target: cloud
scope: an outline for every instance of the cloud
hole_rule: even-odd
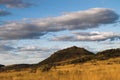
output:
[[[16,49],[12,47],[7,45],[0,45],[0,51],[10,51]]]
[[[39,62],[43,60],[44,59],[45,59],[51,55],[54,51],[59,50],[58,48],[42,48],[35,46],[21,46],[23,47],[19,47],[15,48],[16,50],[15,54],[14,52],[7,52],[3,54],[4,53],[0,54],[0,61],[2,61],[2,64],[8,64],[6,65],[11,64],[17,64],[15,63],[19,64],[24,63],[28,63],[26,64],[30,63],[30,64]]]
[[[17,48],[20,50],[18,51],[41,51],[46,52],[44,51],[49,51],[49,49],[43,48],[43,49],[36,46],[24,46],[26,47],[21,47]]]
[[[11,13],[7,11],[1,10],[0,11],[0,17],[5,16],[11,15]]]
[[[27,51],[31,52],[35,51],[44,52],[48,52],[52,51],[59,50],[59,48],[40,48],[36,46],[26,46],[24,47],[20,47],[16,48],[18,49],[18,51],[24,52],[22,51]]]
[[[89,9],[84,11],[80,11],[68,13],[64,14],[60,16],[55,17],[51,17],[39,19],[25,19],[21,21],[17,22],[16,21],[10,22],[0,26],[0,39],[23,39],[38,38],[39,36],[43,36],[45,33],[49,32],[53,32],[67,30],[85,30],[87,29],[96,28],[103,24],[112,24],[114,23],[119,19],[119,15],[112,10],[111,9],[101,8],[91,8],[93,9]]]
[[[0,58],[1,64],[7,65],[16,64],[24,64],[22,63],[30,64],[37,63],[45,59],[47,57],[43,58],[41,57],[39,52],[39,56],[38,54],[33,54],[37,56],[30,55],[26,54],[28,55],[24,55],[9,53],[5,53],[7,54],[0,54]],[[34,57],[29,57],[29,56],[33,56]],[[41,55],[42,55],[42,54],[41,53]]]
[[[44,35],[44,33],[43,33],[31,31],[16,31],[12,30],[14,31],[0,31],[0,39],[3,40],[7,40],[20,39],[35,39],[40,38],[38,37]]]
[[[95,31],[97,32],[74,32],[73,35],[70,35],[66,36],[68,35],[64,36],[56,37],[51,40],[55,41],[104,41],[110,39],[112,41],[118,39],[120,39],[120,34],[119,33],[109,32],[99,32]]]
[[[0,0],[0,4],[4,5],[9,8],[22,8],[31,6],[32,4],[25,2],[22,0]]]
[[[17,42],[13,40],[14,41],[6,40],[1,40],[0,43],[0,54],[7,53],[10,51],[15,51],[13,50],[17,49],[12,46]]]

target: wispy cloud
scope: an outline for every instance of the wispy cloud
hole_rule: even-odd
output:
[[[0,43],[0,54],[5,54],[1,52],[5,52],[14,51],[16,48],[13,47],[14,43],[16,43],[16,41],[3,40],[1,40]]]
[[[21,52],[24,51],[30,51],[28,52],[37,51],[44,52],[48,52],[56,50],[59,50],[59,48],[40,48],[37,46],[27,46],[23,47],[19,47],[17,48],[19,52],[20,50]]]
[[[11,15],[11,13],[7,11],[3,10],[0,9],[0,17],[5,16]]]
[[[49,32],[53,32],[65,30],[83,30],[87,29],[96,28],[103,24],[110,24],[114,23],[119,19],[119,15],[112,10],[111,9],[101,8],[91,8],[93,9],[89,9],[84,11],[80,11],[69,13],[64,14],[60,16],[55,17],[51,17],[39,19],[32,19],[24,20],[20,22],[11,22],[0,26],[0,39],[26,39],[39,38],[37,37],[42,36],[46,33]]]
[[[119,33],[109,32],[99,32],[95,31],[97,32],[74,32],[73,35],[65,35],[67,36],[63,35],[65,36],[56,37],[51,40],[55,41],[104,41],[110,39],[112,41],[116,39],[120,39],[120,34]]]
[[[12,47],[7,45],[0,45],[0,51],[10,51],[16,49]]]
[[[9,8],[23,8],[27,7],[32,6],[32,4],[27,2],[25,2],[22,0],[0,0],[0,4],[4,5]]]
[[[22,47],[18,47],[13,49],[17,51],[15,52],[14,52],[10,51],[12,52],[8,51],[10,52],[5,51],[4,53],[0,53],[0,61],[3,61],[1,63],[9,65],[7,64],[14,64],[18,63],[16,64],[25,63],[30,63],[30,64],[39,62],[44,59],[51,55],[53,52],[59,50],[58,48],[42,48],[34,46],[26,46]],[[9,50],[13,50],[12,49],[9,45]],[[8,47],[7,45],[4,49],[6,49],[7,46],[8,49]],[[0,48],[1,50],[1,46]]]

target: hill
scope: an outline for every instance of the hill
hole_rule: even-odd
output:
[[[49,64],[53,63],[52,64],[62,63],[60,64],[69,63],[73,63],[77,61],[77,62],[83,60],[84,58],[84,61],[87,61],[87,58],[95,54],[83,48],[78,48],[80,47],[72,46],[74,47],[65,48],[67,49],[60,50],[56,52],[46,59],[39,63],[39,65]]]
[[[52,54],[51,56],[44,60],[36,64],[16,64],[7,66],[1,65],[0,66],[0,71],[6,71],[13,70],[17,71],[24,70],[29,68],[33,70],[33,69],[36,70],[38,68],[42,68],[43,71],[48,71],[48,70],[52,68],[50,67],[61,65],[75,64],[82,63],[86,63],[87,61],[98,60],[96,61],[106,60],[112,58],[120,57],[120,48],[116,49],[112,49],[106,50],[99,52],[96,54],[93,53],[83,48],[75,47],[77,46],[73,46],[62,50],[60,50]]]
[[[0,68],[5,66],[1,64],[0,63]]]
[[[102,51],[97,53],[95,57],[93,58],[100,60],[105,60],[111,58],[113,58],[120,57],[120,48],[116,49],[111,49]]]
[[[23,69],[30,68],[32,66],[28,64],[12,64],[14,65],[10,65],[1,67],[0,71],[6,71],[13,70],[18,71]]]

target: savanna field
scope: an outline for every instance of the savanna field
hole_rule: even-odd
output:
[[[48,71],[44,71],[46,72],[41,71],[41,69],[39,68],[35,70],[29,69],[31,68],[19,71],[15,71],[3,72],[0,73],[0,80],[120,80],[120,58],[111,58],[111,59],[100,61],[89,61],[85,63],[81,64],[76,64],[62,65],[53,67]]]
[[[120,0],[0,0],[0,80],[120,80]]]

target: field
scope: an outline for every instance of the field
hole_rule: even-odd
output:
[[[0,73],[0,80],[120,80],[120,58],[115,58],[117,59],[112,59],[101,61],[90,61],[83,64],[71,64],[62,66],[58,66],[54,67],[49,71],[45,72],[41,72],[41,70],[39,69],[35,70],[37,71],[32,71],[29,69],[22,71],[18,71],[4,72]]]

